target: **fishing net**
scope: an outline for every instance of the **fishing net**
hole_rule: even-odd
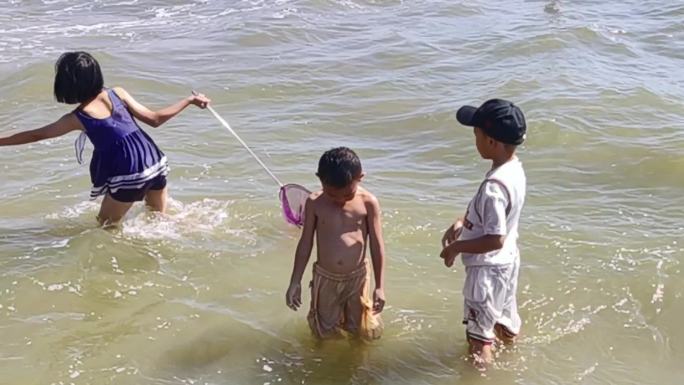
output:
[[[284,185],[252,150],[239,136],[221,116],[209,105],[205,106],[215,117],[240,143],[269,175],[280,187],[279,196],[284,217],[287,222],[294,225],[302,226],[304,222],[304,210],[306,201],[311,192],[301,185],[293,184],[288,184]],[[197,94],[194,90],[192,94]]]
[[[304,216],[305,204],[311,192],[301,185],[295,184],[286,184],[281,187],[279,195],[285,220],[289,223],[298,226],[302,226],[304,222]]]

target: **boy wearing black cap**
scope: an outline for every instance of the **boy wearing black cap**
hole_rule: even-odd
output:
[[[481,157],[492,161],[492,168],[486,175],[477,192],[470,202],[464,216],[447,229],[442,239],[443,249],[440,255],[447,267],[451,267],[459,252],[466,269],[466,277],[463,290],[464,298],[464,323],[466,327],[466,336],[469,343],[469,352],[475,360],[475,364],[480,367],[492,361],[492,344],[497,338],[506,343],[512,342],[520,330],[521,321],[517,311],[516,293],[520,259],[517,245],[519,216],[524,203],[526,188],[526,177],[521,163],[515,154],[517,145],[524,142],[526,130],[525,118],[521,110],[511,102],[499,99],[491,99],[477,108],[470,106],[461,107],[455,116],[461,124],[474,127],[475,143]]]

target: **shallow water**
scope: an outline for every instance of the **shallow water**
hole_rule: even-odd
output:
[[[513,1],[499,2],[314,0],[304,1],[8,1],[0,14],[0,130],[4,134],[49,123],[71,108],[55,104],[51,96],[54,61],[62,51],[78,49],[93,52],[103,66],[107,85],[121,85],[147,106],[162,107],[198,89],[213,98],[213,104],[283,181],[317,187],[314,169],[322,151],[342,144],[357,149],[366,171],[365,185],[381,199],[388,256],[386,335],[369,347],[340,342],[317,346],[309,336],[303,311],[292,313],[283,303],[299,230],[287,226],[280,216],[274,183],[206,110],[190,109],[160,128],[147,130],[170,158],[172,202],[169,216],[155,216],[136,206],[119,232],[95,229],[96,203],[88,201],[89,171],[75,162],[72,135],[0,152],[0,383],[15,384],[480,384],[675,384],[681,381],[684,350],[682,279],[684,208],[684,71],[684,3],[664,1]],[[526,111],[530,137],[519,153],[528,174],[528,197],[521,224],[522,266],[519,299],[525,326],[518,345],[500,353],[495,368],[482,377],[465,360],[465,341],[461,318],[463,268],[445,269],[438,258],[440,232],[462,210],[489,166],[477,157],[471,131],[456,125],[453,113],[463,103],[477,104],[494,95],[512,99]]]

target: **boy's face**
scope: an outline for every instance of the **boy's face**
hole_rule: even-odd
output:
[[[328,185],[324,184],[322,185],[323,193],[334,203],[343,206],[346,202],[351,200],[355,197],[358,187],[364,174],[361,174],[358,178],[354,179],[350,184],[346,186],[341,188]]]
[[[496,145],[496,141],[492,139],[484,133],[484,131],[477,127],[474,127],[474,133],[475,137],[476,147],[479,153],[483,159],[491,159],[493,149]]]

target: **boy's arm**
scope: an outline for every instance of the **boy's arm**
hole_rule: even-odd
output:
[[[464,253],[481,254],[500,249],[503,247],[505,239],[504,235],[488,234],[481,237],[468,240],[458,240],[453,242],[444,248],[439,256],[444,260],[446,267],[450,267],[452,266],[456,256],[460,253]]]
[[[286,295],[286,305],[296,311],[301,304],[301,280],[309,260],[313,245],[316,226],[316,216],[314,210],[313,198],[309,197],[305,204],[305,217],[302,232],[296,249],[293,269],[289,286]]]
[[[191,104],[192,104],[205,109],[210,100],[201,94],[194,94],[185,98],[174,104],[165,108],[155,111],[150,110],[145,106],[135,100],[127,91],[120,87],[115,87],[114,90],[119,97],[126,105],[133,116],[143,122],[153,127],[157,127],[164,123],[178,114]]]
[[[71,113],[66,114],[56,121],[52,123],[37,129],[20,132],[7,137],[0,137],[0,146],[18,145],[36,142],[42,140],[56,137],[64,135],[71,131],[82,129],[82,125],[78,119]]]
[[[464,253],[481,254],[500,249],[503,247],[505,239],[504,235],[488,234],[481,237],[468,240],[458,240],[453,242],[444,249],[450,249],[456,253]]]
[[[507,232],[507,215],[506,208],[508,204],[508,197],[499,184],[495,183],[488,183],[483,191],[483,200],[481,201],[480,212],[482,216],[482,224],[485,235],[477,238],[466,240],[457,240],[445,246],[440,255],[444,260],[445,265],[449,267],[453,264],[455,258],[459,253],[482,254],[503,248]]]
[[[375,283],[375,289],[373,295],[373,311],[377,313],[381,312],[385,306],[384,282],[385,253],[381,219],[381,212],[379,203],[376,197],[371,195],[367,202],[368,221],[370,250],[373,267]]]
[[[453,224],[450,225],[445,232],[442,238],[442,246],[445,247],[459,238],[463,225],[463,219],[465,216],[456,219]]]

